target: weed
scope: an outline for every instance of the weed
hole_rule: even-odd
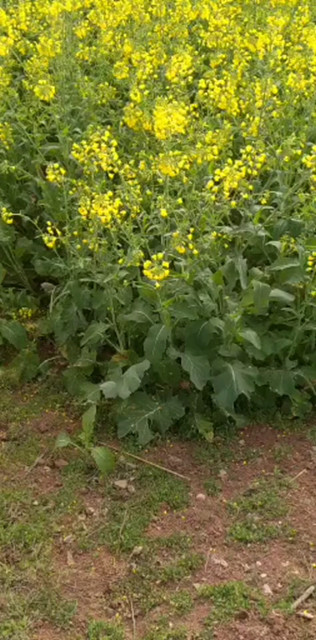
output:
[[[221,486],[219,482],[215,479],[213,478],[208,478],[204,483],[204,487],[207,494],[208,495],[213,496],[217,496],[221,491]]]
[[[68,628],[72,619],[76,612],[77,608],[77,603],[74,601],[70,601],[63,598],[60,593],[49,585],[48,584],[32,596],[29,601],[29,609],[36,619],[50,622],[60,628]]]
[[[289,445],[284,443],[285,444],[280,444],[275,446],[273,454],[276,462],[279,463],[289,458],[293,452],[293,448]]]
[[[224,583],[216,586],[210,586],[206,585],[200,588],[198,592],[199,597],[204,599],[211,600],[213,607],[211,612],[206,621],[206,624],[212,627],[215,624],[228,622],[234,618],[240,612],[249,610],[252,605],[252,594],[250,588],[244,583],[240,581]]]
[[[230,511],[235,515],[236,519],[229,531],[230,537],[237,541],[245,543],[263,542],[266,540],[278,537],[284,533],[286,528],[284,524],[279,519],[284,517],[288,511],[283,495],[284,486],[288,486],[285,480],[276,474],[272,479],[262,479],[256,482],[237,500],[228,505]],[[277,518],[278,522],[274,522]]]
[[[176,582],[182,580],[182,579],[191,575],[191,573],[195,571],[201,567],[203,563],[203,558],[200,554],[196,553],[189,554],[184,554],[181,558],[174,562],[166,566],[161,569],[160,577],[161,583],[172,582]]]
[[[124,630],[120,625],[107,622],[93,620],[89,623],[88,630],[88,640],[124,640],[125,636]]]
[[[123,502],[119,500],[113,500],[110,509],[108,517],[108,524],[99,534],[99,542],[108,544],[111,549],[127,552],[131,552],[135,546],[144,543],[144,533],[151,521],[152,517],[158,513],[162,505],[174,510],[184,508],[188,503],[188,488],[183,482],[160,471],[146,469],[141,471],[136,482],[137,489],[135,494]]]
[[[172,608],[175,612],[179,614],[183,614],[187,613],[192,610],[194,604],[193,599],[189,591],[182,590],[184,591],[179,591],[174,593],[170,600],[170,604]]]

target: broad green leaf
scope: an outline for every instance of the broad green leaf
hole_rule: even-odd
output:
[[[240,284],[242,289],[246,289],[247,285],[247,260],[242,258],[241,256],[237,256],[237,257],[234,262],[235,262],[235,266],[239,275]]]
[[[244,365],[241,361],[234,361],[232,362],[223,362],[220,372],[216,375],[212,377],[212,381],[215,393],[214,396],[215,401],[219,407],[230,413],[234,413],[234,404],[237,398],[242,394],[249,398],[255,387],[255,379],[257,375],[257,369],[253,367]]]
[[[150,362],[146,359],[130,367],[123,374],[119,368],[114,378],[114,379],[105,382],[100,385],[100,389],[101,389],[106,398],[112,398],[119,397],[122,399],[126,399],[140,387],[144,374],[150,367]]]
[[[280,395],[286,395],[291,397],[295,392],[295,376],[293,371],[288,370],[285,369],[281,370],[272,370],[267,373],[267,382],[272,390]]]
[[[106,475],[110,473],[115,469],[116,459],[113,453],[106,447],[100,446],[91,448],[91,455],[93,458],[99,471],[104,475]]]
[[[123,405],[123,411],[122,418],[118,418],[118,437],[121,438],[130,433],[134,433],[138,435],[138,440],[140,444],[145,445],[152,439],[154,434],[150,429],[149,425],[157,411],[159,411],[159,403],[152,399],[144,393],[137,393],[127,404]]]
[[[36,349],[32,345],[28,348],[22,349],[10,363],[10,370],[14,376],[21,382],[29,382],[37,376],[39,372],[40,360]]]
[[[68,433],[67,432],[63,432],[59,434],[56,440],[55,445],[56,448],[64,448],[71,445],[72,444],[72,440]]]
[[[85,381],[80,384],[79,392],[82,399],[92,403],[96,404],[99,402],[100,398],[100,390],[99,385],[88,381]]]
[[[124,315],[124,320],[131,322],[135,322],[139,324],[143,324],[147,323],[152,324],[153,322],[153,316],[152,312],[151,307],[144,302],[138,301],[131,313]]]
[[[197,389],[202,390],[206,384],[209,379],[210,373],[210,367],[208,359],[204,356],[200,355],[193,355],[189,352],[184,352],[181,356],[181,363],[182,367],[189,375],[191,381]]]
[[[211,341],[213,336],[217,329],[213,326],[212,320],[199,320],[189,324],[186,328],[185,333],[185,339],[186,347],[189,351],[193,353],[197,350],[198,351],[203,350],[209,345]]]
[[[240,336],[247,342],[248,342],[253,345],[256,349],[260,350],[261,348],[261,341],[259,336],[254,330],[250,329],[246,329],[240,332]]]
[[[275,288],[271,290],[269,298],[273,301],[278,301],[284,304],[288,304],[292,303],[295,299],[295,296],[283,290],[276,288]]]
[[[200,414],[196,414],[195,417],[195,424],[198,431],[208,442],[212,442],[214,438],[214,426],[211,420]]]
[[[18,350],[24,349],[27,345],[28,342],[26,330],[24,328],[20,323],[13,321],[7,322],[3,321],[0,326],[0,332],[4,338]]]
[[[266,311],[269,305],[269,298],[271,289],[269,285],[265,283],[261,282],[257,280],[253,280],[253,298],[255,310],[258,314],[262,313]]]
[[[91,345],[89,346],[97,345],[101,345],[104,340],[109,325],[102,322],[91,322],[91,323],[84,334],[83,338],[82,338],[80,343],[82,347],[86,345]]]
[[[174,360],[168,359],[166,358],[159,362],[154,365],[154,370],[157,374],[161,382],[170,386],[168,387],[175,387],[180,383],[183,376],[181,367],[179,363]]]
[[[161,324],[158,324],[151,327],[150,328],[146,339],[144,343],[144,352],[146,357],[150,362],[154,363],[160,361],[165,351],[168,337],[170,332],[166,326]]]
[[[178,397],[175,396],[165,401],[161,400],[158,407],[157,411],[153,416],[153,420],[159,429],[161,433],[165,434],[168,429],[178,420],[184,415],[185,411],[184,407]]]
[[[117,383],[118,395],[120,398],[125,399],[139,388],[141,384],[142,379],[146,371],[150,368],[150,361],[146,359],[136,364],[131,366],[123,375],[121,381]]]
[[[105,397],[105,398],[109,399],[112,398],[116,398],[118,394],[117,391],[117,385],[115,381],[110,380],[101,384],[100,387]]]
[[[96,405],[93,404],[85,411],[82,417],[82,431],[80,437],[85,446],[88,446],[92,439],[93,435],[94,428],[96,415]]]

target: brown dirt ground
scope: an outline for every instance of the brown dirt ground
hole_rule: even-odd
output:
[[[146,458],[187,476],[189,480],[190,502],[188,509],[180,513],[166,512],[162,506],[161,513],[151,524],[147,532],[148,538],[172,535],[176,532],[188,533],[194,539],[194,550],[204,554],[205,565],[180,587],[195,593],[195,584],[216,584],[233,580],[249,580],[260,589],[267,583],[273,592],[272,601],[284,596],[287,587],[294,578],[301,578],[311,583],[316,582],[316,570],[312,568],[316,561],[316,450],[303,434],[285,434],[264,425],[244,429],[234,447],[237,461],[222,464],[225,472],[219,480],[222,491],[217,497],[205,495],[204,480],[211,475],[206,463],[197,462],[194,454],[195,443],[166,442],[142,454]],[[104,547],[92,552],[80,552],[74,547],[71,538],[68,545],[56,538],[54,554],[56,573],[64,597],[77,600],[78,608],[72,632],[64,632],[43,624],[31,640],[73,640],[83,637],[87,618],[106,619],[113,616],[113,611],[108,607],[112,589],[130,572],[128,561],[114,556]],[[256,480],[272,473],[276,466],[293,479],[287,498],[290,507],[289,520],[298,533],[292,542],[282,538],[261,544],[242,545],[227,540],[227,532],[231,520],[227,508],[227,501],[233,500]],[[264,620],[252,612],[243,619],[215,628],[214,637],[218,640],[308,640],[316,639],[316,605],[315,618],[309,621],[293,616],[289,617],[275,611]],[[40,494],[54,492],[60,485],[60,469],[44,458],[29,474],[27,480],[33,487],[37,486]],[[202,629],[203,621],[210,609],[210,604],[198,603],[190,614],[170,620],[175,625],[185,625],[192,638]],[[145,617],[136,618],[136,637],[132,632],[131,615],[124,620],[129,638],[138,640],[156,618],[164,612],[164,606]],[[31,426],[39,433],[59,432],[61,424],[60,415],[51,412]],[[89,519],[100,512],[101,496],[93,486],[90,491],[84,490],[81,495],[86,511],[90,509]],[[291,448],[288,456],[276,462],[276,448],[281,445]],[[260,453],[247,461],[247,452],[254,448]],[[66,421],[62,427],[72,431],[74,420]],[[204,499],[196,498],[202,492]],[[226,561],[218,564],[217,559]],[[21,473],[20,482],[25,477]]]

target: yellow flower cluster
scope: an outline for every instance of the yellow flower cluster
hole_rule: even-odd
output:
[[[170,273],[170,263],[164,258],[164,254],[160,252],[159,254],[154,254],[150,260],[146,260],[143,265],[143,273],[149,280],[153,281],[158,284],[162,281],[169,277]]]
[[[1,218],[4,223],[8,225],[12,225],[14,222],[14,214],[7,209],[6,207],[2,207],[1,212]]]
[[[307,267],[306,271],[309,273],[314,271],[316,267],[316,251],[315,251],[311,253],[308,258]]]
[[[316,185],[316,148],[314,136],[316,69],[316,3],[312,0],[130,0],[22,0],[4,3],[0,11],[0,153],[4,168],[19,167],[19,158],[25,151],[36,158],[33,194],[42,187],[52,207],[45,216],[52,219],[42,237],[47,247],[54,248],[66,244],[81,252],[85,247],[106,261],[110,246],[116,264],[122,259],[125,266],[143,263],[140,247],[156,247],[157,254],[144,263],[143,274],[153,282],[161,282],[169,276],[169,265],[164,256],[181,256],[181,263],[190,265],[207,246],[214,248],[214,229],[220,229],[221,215],[236,220],[246,210],[248,217],[263,219],[274,202],[276,175],[283,185],[302,184],[295,196],[301,209],[312,211]],[[293,242],[282,239],[283,254],[294,252]],[[14,215],[2,208],[1,219],[12,225]],[[4,185],[0,185],[0,201],[9,204]],[[61,233],[54,223],[57,202]],[[68,188],[48,189],[47,182]],[[229,240],[219,234],[216,238],[227,244]],[[296,171],[304,178],[296,181]]]
[[[48,221],[47,224],[47,233],[42,235],[42,237],[44,244],[48,247],[46,248],[55,249],[59,239],[61,238],[61,233],[57,226],[55,225],[50,221]]]
[[[66,170],[58,163],[51,163],[51,164],[47,166],[46,172],[46,176],[47,180],[51,183],[54,183],[59,185],[63,183],[66,174]]]

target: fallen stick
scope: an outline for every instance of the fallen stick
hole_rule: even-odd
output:
[[[307,469],[302,469],[304,470],[300,471],[297,475],[290,479],[290,482],[294,482],[296,480],[305,473],[307,472]]]
[[[306,589],[305,592],[291,605],[292,610],[295,610],[304,602],[314,593],[316,586],[314,585],[312,585]]]
[[[29,475],[32,471],[39,463],[42,459],[44,459],[47,454],[49,451],[49,449],[46,449],[43,453],[38,456],[35,460],[27,469],[23,475],[22,478],[23,479]]]
[[[133,639],[136,640],[136,625],[135,614],[134,610],[133,601],[131,597],[130,600],[130,605],[131,613],[133,628]]]
[[[179,473],[173,470],[158,464],[150,461],[134,454],[128,452],[124,450],[122,450],[115,446],[107,443],[100,442],[99,445],[105,446],[121,455],[127,456],[132,458],[142,463],[153,467],[180,478],[189,481],[190,478]]]

